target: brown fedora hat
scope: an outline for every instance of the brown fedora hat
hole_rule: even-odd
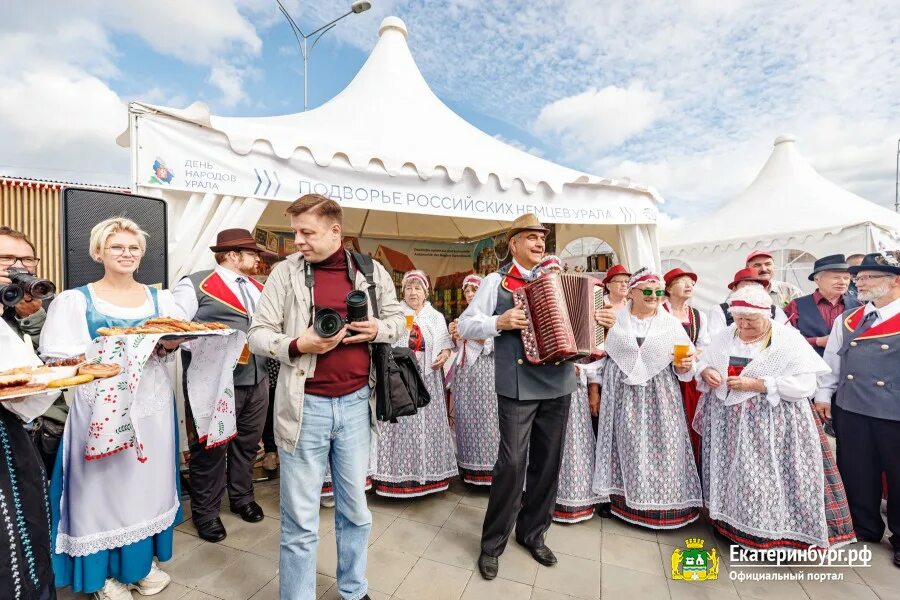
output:
[[[210,250],[214,252],[223,252],[245,250],[255,251],[266,254],[272,255],[273,253],[257,243],[249,230],[238,228],[221,230],[217,235],[216,244],[210,247]]]
[[[515,235],[523,231],[537,231],[545,233],[549,233],[550,230],[541,224],[537,216],[531,213],[526,213],[516,218],[513,222],[506,235],[506,240],[508,241]]]

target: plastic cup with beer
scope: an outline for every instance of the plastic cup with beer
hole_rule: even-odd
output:
[[[414,318],[414,314],[410,313],[405,315],[406,321],[406,327],[409,331],[413,329]]]
[[[686,344],[675,344],[674,347],[674,361],[676,365],[679,365],[683,359],[687,358],[690,351],[690,346]]]

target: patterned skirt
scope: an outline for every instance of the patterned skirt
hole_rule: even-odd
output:
[[[737,406],[725,406],[712,396],[705,396],[697,416],[697,422],[703,434],[703,471],[704,493],[713,526],[723,535],[736,543],[749,548],[765,549],[779,547],[835,547],[856,541],[844,487],[832,452],[820,423],[813,414],[807,401],[783,402],[773,407],[759,396]],[[824,482],[821,486],[811,484],[816,480]]]
[[[481,355],[472,366],[458,366],[451,386],[456,414],[455,426],[456,432],[457,458],[460,475],[465,483],[490,486],[499,446],[498,410],[494,376],[495,371],[493,355]]]
[[[697,519],[702,502],[701,486],[690,442],[680,389],[676,378],[670,369],[665,369],[643,386],[632,386],[625,383],[621,370],[611,360],[604,369],[593,485],[593,492],[599,495],[599,502],[610,502],[613,514],[626,521],[651,528],[665,529],[681,527]]]
[[[587,387],[579,383],[571,401],[559,477],[559,484],[556,502],[552,517],[554,521],[566,523],[575,523],[592,518],[594,513],[594,507],[600,500],[600,496],[592,491],[592,478],[594,470],[596,441],[594,437],[588,400]]]
[[[13,414],[0,406],[0,599],[46,600],[56,597],[51,559],[49,505],[43,464],[22,422]]]
[[[397,423],[385,423],[378,437],[377,463],[373,480],[373,488],[378,495],[394,497],[415,497],[443,491],[449,488],[449,479],[458,473],[448,420],[442,371],[434,371],[419,358],[418,365],[431,397],[429,404],[412,416],[400,417]]]
[[[699,391],[695,379],[687,382],[679,381],[679,385],[682,393],[683,402],[692,448],[694,454],[695,460],[699,463],[701,455],[701,439],[699,433],[694,430],[692,426],[701,394]]]

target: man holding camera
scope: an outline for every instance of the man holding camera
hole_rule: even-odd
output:
[[[55,291],[53,284],[44,280],[34,280],[35,272],[40,260],[36,255],[35,247],[25,234],[6,226],[0,226],[0,295],[3,299],[3,321],[21,338],[28,334],[34,349],[38,348],[41,331],[45,323],[46,313],[43,304],[44,298],[33,297],[29,292],[34,283],[38,284],[36,289],[52,296]],[[48,478],[52,470],[68,413],[68,406],[60,394],[55,402],[42,416],[35,419],[30,432],[43,462]],[[25,286],[18,285],[20,280],[25,280]]]
[[[189,402],[185,402],[190,454],[189,469],[192,518],[202,539],[212,542],[224,540],[227,533],[218,515],[227,485],[231,511],[247,522],[255,523],[265,518],[262,509],[255,501],[253,486],[253,469],[266,417],[268,402],[268,378],[264,359],[254,356],[246,346],[234,370],[235,411],[237,434],[229,443],[207,449],[196,434]],[[185,318],[201,322],[220,322],[246,333],[260,297],[263,286],[250,275],[255,274],[260,257],[265,250],[256,243],[251,233],[244,229],[226,229],[218,234],[216,244],[210,248],[214,252],[217,265],[213,270],[201,271],[181,279],[173,290],[174,297]],[[185,348],[181,357],[185,373],[190,365],[191,353]],[[187,399],[188,393],[185,380],[184,394]]]
[[[338,552],[337,585],[343,600],[368,599],[366,573],[368,539],[372,521],[365,499],[365,482],[370,450],[370,429],[374,413],[372,386],[375,378],[368,343],[394,343],[405,331],[405,319],[397,299],[392,279],[380,264],[374,263],[374,289],[379,319],[372,318],[372,306],[366,305],[366,320],[348,322],[348,295],[355,290],[368,292],[368,284],[353,257],[342,246],[342,209],[338,203],[321,195],[304,195],[287,208],[298,252],[275,266],[266,283],[249,332],[250,349],[256,353],[277,358],[282,365],[276,390],[274,433],[281,461],[281,506],[280,599],[306,600],[315,598],[316,564],[320,493],[327,461],[331,467],[336,507],[335,520]],[[336,310],[343,321],[336,330],[328,326],[334,315],[326,309]]]

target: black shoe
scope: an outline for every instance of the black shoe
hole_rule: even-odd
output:
[[[231,512],[240,515],[244,521],[252,523],[258,522],[263,520],[264,516],[263,509],[254,501],[252,501],[247,504],[240,507],[230,507]]]
[[[900,549],[895,549],[894,551],[893,558],[893,562],[895,566],[900,567]]]
[[[222,522],[218,516],[213,519],[196,525],[197,531],[200,538],[209,542],[216,543],[222,541],[227,537],[227,533]]]
[[[493,580],[498,575],[499,562],[498,557],[488,555],[482,552],[479,557],[478,562],[478,566],[481,576],[486,580]]]
[[[558,561],[554,554],[546,545],[542,544],[541,546],[531,547],[526,545],[521,542],[517,542],[521,545],[526,548],[535,560],[539,563],[545,566],[554,566]]]
[[[595,509],[597,515],[602,518],[611,518],[613,515],[611,509],[611,505],[608,503],[603,503],[597,505]]]

